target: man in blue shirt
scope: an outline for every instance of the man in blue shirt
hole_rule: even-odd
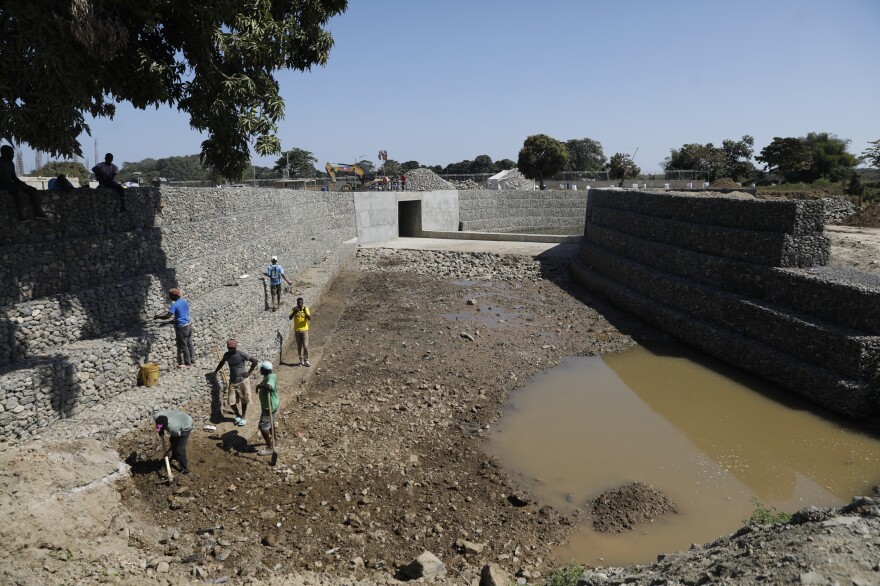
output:
[[[282,278],[288,285],[292,285],[284,273],[284,269],[278,262],[277,256],[271,256],[271,263],[267,268],[266,274],[270,280],[270,287],[272,302],[272,311],[276,311],[281,302],[281,298],[282,288],[281,284]]]
[[[172,302],[167,312],[163,314],[158,314],[153,317],[156,319],[169,319],[173,318],[178,356],[182,356],[182,363],[177,365],[180,368],[193,368],[195,356],[192,339],[192,323],[190,318],[188,302],[182,298],[182,294],[178,288],[173,288],[169,290],[169,296]]]

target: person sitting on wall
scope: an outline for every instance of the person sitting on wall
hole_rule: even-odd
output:
[[[75,190],[75,188],[71,182],[67,178],[65,174],[60,174],[56,177],[49,180],[47,187],[48,191],[58,191],[64,193],[69,193]]]
[[[118,167],[112,162],[114,157],[112,153],[106,153],[104,162],[98,164],[93,167],[92,171],[95,175],[100,187],[109,188],[119,193],[121,210],[126,211],[125,196],[125,189],[115,179],[118,173]]]
[[[38,190],[22,181],[17,177],[14,160],[14,148],[9,145],[3,145],[0,149],[0,190],[9,192],[13,197],[20,221],[27,222],[32,219],[29,212],[29,208],[33,208],[33,218],[40,220],[48,220],[49,218],[42,209],[42,204],[40,194]],[[30,200],[28,205],[26,198]]]

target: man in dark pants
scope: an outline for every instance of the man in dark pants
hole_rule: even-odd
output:
[[[245,352],[237,349],[237,340],[230,338],[227,342],[227,351],[222,357],[215,370],[207,372],[205,376],[216,376],[226,363],[229,367],[229,377],[227,393],[228,404],[235,415],[234,424],[243,428],[247,422],[246,417],[247,409],[251,396],[251,390],[249,378],[253,371],[258,366],[258,361]],[[250,370],[246,368],[247,363],[250,363]],[[239,403],[241,407],[240,415],[238,408]]]
[[[105,161],[94,166],[92,170],[100,187],[108,188],[117,192],[120,197],[120,203],[122,212],[126,210],[125,195],[125,190],[115,179],[118,173],[118,167],[113,162],[113,154],[108,152],[105,156]]]
[[[160,436],[164,436],[165,431],[169,431],[170,439],[170,448],[162,457],[168,456],[178,462],[181,474],[186,475],[190,474],[188,466],[186,448],[193,425],[193,420],[188,414],[174,410],[164,410],[156,413],[154,417],[156,428]]]
[[[169,290],[169,296],[172,302],[167,312],[163,314],[158,314],[153,317],[156,319],[174,319],[175,333],[176,342],[178,353],[182,355],[182,363],[178,365],[179,368],[194,367],[195,354],[192,339],[192,324],[189,312],[189,306],[187,301],[182,298],[181,291],[177,288],[173,288]]]

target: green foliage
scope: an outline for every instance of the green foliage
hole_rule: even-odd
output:
[[[856,172],[853,172],[850,179],[849,183],[847,187],[847,194],[855,196],[863,196],[865,192],[865,186],[862,181],[862,177],[860,173]]]
[[[491,157],[485,154],[477,156],[471,164],[469,172],[473,174],[486,173],[495,173],[495,165]]]
[[[622,153],[616,153],[611,158],[605,169],[609,173],[609,178],[624,181],[629,178],[637,178],[642,170],[635,164],[630,155]]]
[[[764,147],[759,155],[755,157],[757,161],[764,163],[766,171],[770,173],[777,173],[787,180],[794,181],[802,173],[809,169],[812,163],[812,154],[805,144],[799,138],[790,138],[775,137],[769,146]]]
[[[527,137],[519,154],[517,164],[519,170],[526,178],[539,180],[542,190],[544,187],[544,178],[553,176],[566,168],[569,163],[569,154],[565,144],[544,134],[539,134]]]
[[[713,181],[719,178],[730,178],[737,182],[756,178],[757,170],[751,162],[753,152],[754,138],[746,134],[738,141],[727,139],[723,140],[721,148],[715,147],[713,143],[701,144],[695,143],[683,145],[680,149],[671,149],[669,157],[663,161],[662,165],[665,170],[693,170],[705,173],[709,181]]]
[[[576,586],[585,569],[584,566],[575,563],[558,569],[551,575],[545,585],[546,586]]]
[[[316,157],[311,152],[298,148],[294,148],[282,153],[275,163],[273,170],[277,172],[282,172],[289,167],[290,172],[289,178],[309,178],[316,177],[316,172],[315,165],[318,161]]]
[[[751,499],[755,508],[748,520],[743,520],[744,525],[764,525],[788,522],[791,518],[791,514],[784,512],[777,512],[776,508],[772,506],[768,508],[763,505],[755,496]]]
[[[823,178],[833,182],[845,179],[858,162],[858,158],[848,152],[849,140],[841,139],[832,134],[811,132],[805,137],[796,138],[790,137],[785,138],[775,137],[769,146],[764,148],[756,159],[764,164],[768,172],[778,173],[788,182],[799,181],[811,183]]]
[[[412,160],[410,161],[404,162],[401,166],[404,171],[408,171],[414,169],[420,168],[421,165],[416,161]]]
[[[52,161],[44,165],[39,169],[35,170],[31,175],[43,177],[56,177],[60,174],[64,174],[69,178],[77,178],[82,186],[89,186],[89,172],[83,164],[70,161]]]
[[[869,165],[874,168],[880,168],[880,139],[869,142],[870,147],[867,148],[862,154],[862,159]]]
[[[348,0],[251,0],[243,2],[211,0],[183,5],[163,0],[72,1],[32,0],[0,3],[0,127],[3,137],[13,143],[20,141],[56,156],[83,155],[78,137],[89,129],[84,116],[113,117],[116,102],[127,101],[139,109],[167,104],[189,114],[191,128],[209,133],[200,150],[203,163],[226,177],[236,179],[250,172],[250,145],[260,155],[279,153],[281,144],[274,135],[285,108],[274,73],[282,69],[306,70],[326,63],[334,40],[324,28],[330,18],[346,10]]]
[[[117,178],[120,182],[135,180],[139,177],[149,180],[161,177],[178,181],[211,181],[216,180],[216,175],[202,166],[199,154],[156,159],[148,158],[138,162],[124,162]]]
[[[516,167],[516,162],[510,159],[502,159],[495,162],[495,171],[496,173],[501,171],[508,170],[512,169]]]
[[[390,177],[399,175],[404,172],[402,165],[398,162],[392,159],[388,159],[387,161],[384,161],[383,166],[379,169],[379,174]]]
[[[576,171],[594,173],[603,169],[607,162],[607,157],[604,155],[601,143],[589,138],[573,139],[566,141],[565,145],[568,151],[569,157],[569,162],[566,171]]]

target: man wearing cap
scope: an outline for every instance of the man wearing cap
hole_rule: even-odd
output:
[[[271,455],[274,450],[273,438],[271,433],[273,424],[274,415],[277,411],[280,404],[277,387],[277,377],[273,372],[273,365],[270,361],[265,361],[260,364],[260,371],[263,376],[262,382],[256,386],[261,406],[261,415],[258,427],[265,441],[266,447],[257,454],[261,456]]]
[[[237,340],[230,338],[227,342],[227,349],[214,371],[208,372],[205,376],[216,376],[225,363],[229,365],[228,403],[235,416],[235,425],[240,426],[246,425],[246,412],[251,396],[250,384],[248,379],[258,364],[257,360],[246,353],[237,348]],[[250,369],[246,371],[246,365],[250,361]],[[241,408],[240,414],[237,406],[240,402]]]
[[[276,311],[281,302],[281,296],[282,290],[281,281],[282,279],[289,285],[293,286],[284,273],[284,269],[278,262],[277,256],[272,256],[270,264],[267,268],[266,274],[270,280],[270,293],[272,300],[272,311]]]
[[[162,457],[168,456],[173,460],[177,460],[182,475],[190,475],[186,452],[188,440],[193,426],[193,419],[188,415],[182,412],[174,410],[165,410],[157,412],[154,416],[155,425],[159,435],[163,436],[166,430],[170,433],[170,448]]]
[[[188,302],[182,296],[180,289],[176,288],[169,289],[169,296],[172,302],[167,312],[163,314],[155,314],[154,319],[168,319],[173,318],[175,330],[175,336],[178,353],[182,358],[182,362],[177,366],[180,368],[190,368],[194,367],[195,354],[192,339],[192,325],[190,315]]]

